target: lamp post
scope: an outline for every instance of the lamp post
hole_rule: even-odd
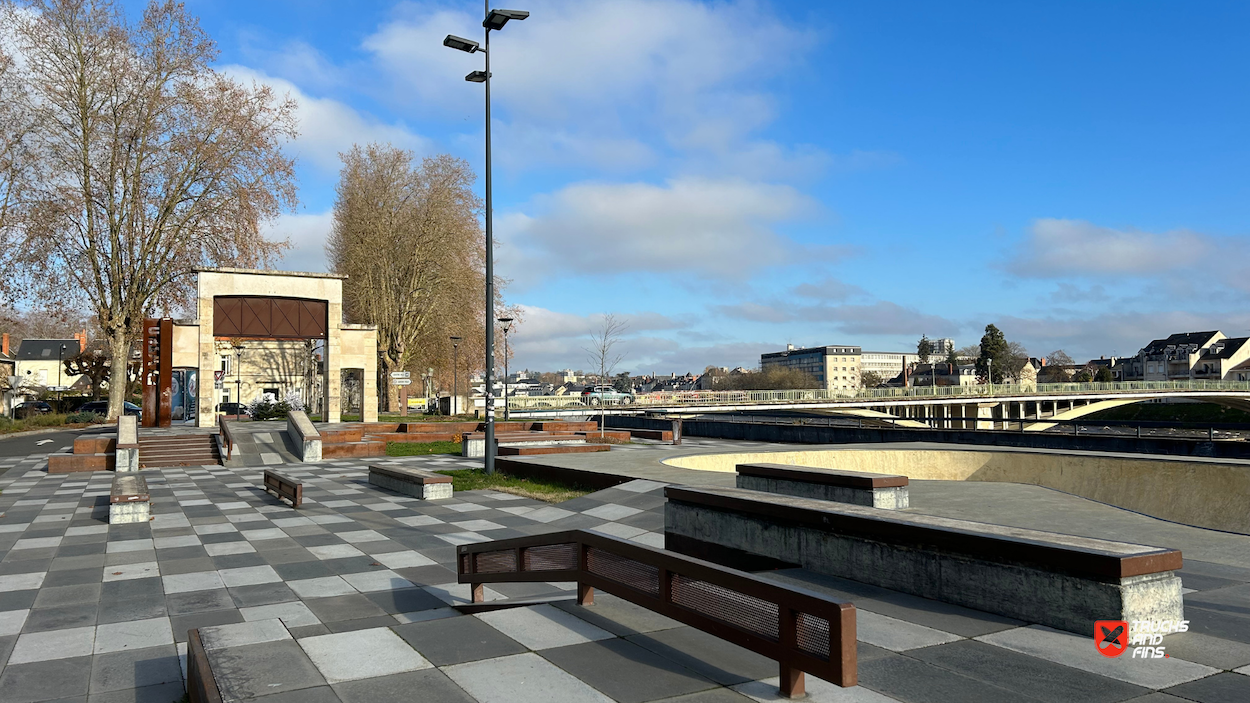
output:
[[[62,384],[63,356],[64,353],[67,348],[67,345],[61,343],[58,353],[58,380],[57,385],[58,391],[58,412],[62,410],[63,391],[61,390]]]
[[[509,373],[508,368],[509,358],[508,335],[511,326],[514,320],[512,317],[501,317],[497,319],[501,324],[502,330],[504,334],[505,350],[505,373],[503,385],[504,418],[507,422],[510,418],[508,399],[508,385]]]
[[[235,346],[236,356],[236,420],[241,419],[241,403],[242,399],[241,392],[241,354],[245,347],[243,345]]]
[[[449,415],[455,415],[458,404],[458,344],[462,337],[456,336],[451,336],[450,339],[453,344],[453,390],[451,399],[449,405]]]
[[[486,382],[485,395],[486,415],[484,468],[487,474],[493,474],[495,462],[493,383],[494,343],[493,223],[492,200],[490,83],[489,39],[491,30],[501,30],[509,20],[524,20],[529,16],[529,12],[510,10],[491,10],[487,1],[487,14],[483,22],[485,41],[482,47],[476,42],[448,34],[444,41],[445,46],[470,53],[480,51],[485,54],[485,70],[472,72],[466,76],[466,81],[485,84],[485,265],[486,338],[485,367]]]

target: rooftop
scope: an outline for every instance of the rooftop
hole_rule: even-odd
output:
[[[23,361],[54,361],[60,358],[71,358],[80,352],[79,340],[71,338],[72,339],[27,339],[23,340],[14,358]],[[63,352],[59,349],[63,344],[66,348]]]

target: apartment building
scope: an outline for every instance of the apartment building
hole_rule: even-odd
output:
[[[809,348],[796,348],[792,345],[788,345],[786,350],[761,355],[761,370],[765,371],[778,367],[796,369],[809,374],[826,390],[847,390],[860,388],[861,362],[862,349],[858,346],[844,345],[833,345]]]
[[[1116,365],[1122,369],[1121,377],[1127,381],[1218,380],[1250,381],[1250,337],[1230,338],[1219,331],[1176,333],[1166,338],[1154,340],[1140,350],[1136,356],[1119,359]]]
[[[864,351],[862,355],[861,367],[863,372],[872,372],[887,380],[901,374],[905,366],[909,368],[915,364],[919,363],[919,357],[916,353],[871,351]]]

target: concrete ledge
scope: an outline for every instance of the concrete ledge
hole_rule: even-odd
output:
[[[48,459],[48,474],[59,474],[80,472],[105,471],[114,468],[115,454],[97,453],[99,454],[51,454]]]
[[[433,500],[451,498],[453,494],[452,477],[445,475],[419,469],[394,466],[369,465],[368,483],[390,490],[424,500]]]
[[[908,477],[903,476],[801,467],[779,464],[737,464],[737,488],[799,497],[868,506],[883,509],[904,509],[909,507]]]
[[[139,470],[139,459],[138,426],[137,417],[129,415],[120,415],[118,419],[118,434],[115,452],[115,470],[119,472],[135,472]]]
[[[109,524],[120,524],[150,521],[150,495],[144,478],[138,472],[133,473],[119,473],[114,476],[110,493],[110,513]]]
[[[807,569],[1087,635],[1096,620],[1183,620],[1181,581],[1173,572],[1183,565],[1180,551],[843,504],[726,488],[666,487],[666,535],[676,535],[689,549],[701,542],[782,561],[797,562]]]
[[[509,430],[502,431],[496,430],[495,438],[497,447],[512,447],[549,446],[571,444],[584,444],[586,438],[573,434],[559,434],[551,432],[533,431],[534,432]],[[481,433],[463,434],[462,449],[462,456],[470,458],[483,458],[485,454],[485,434]]]
[[[288,414],[286,432],[293,441],[300,454],[301,461],[306,462],[322,461],[322,438],[304,411],[292,411]]]

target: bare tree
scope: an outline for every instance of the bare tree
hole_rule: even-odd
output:
[[[398,394],[388,377],[393,370],[447,369],[454,358],[448,336],[460,336],[459,363],[479,370],[485,355],[484,274],[485,238],[478,219],[482,204],[472,190],[475,177],[467,162],[443,154],[416,162],[413,153],[384,144],[372,144],[345,152],[334,211],[334,226],[326,246],[332,269],[348,276],[344,286],[345,305],[352,320],[378,325],[379,383],[385,386],[384,409],[394,409]],[[497,310],[503,311],[502,299],[496,299]]]
[[[293,162],[281,153],[282,142],[295,136],[295,105],[289,98],[277,98],[268,87],[242,85],[210,68],[217,48],[180,3],[153,0],[135,22],[112,0],[28,0],[4,14],[5,29],[14,36],[22,60],[13,67],[27,89],[23,105],[35,118],[28,139],[31,163],[18,204],[8,213],[1,250],[11,275],[2,281],[9,291],[45,301],[84,302],[95,315],[112,359],[127,359],[145,315],[186,305],[191,295],[191,275],[198,266],[269,266],[285,245],[263,239],[259,226],[296,202]],[[109,418],[116,418],[124,400],[125,384],[109,384]]]
[[[606,313],[602,316],[601,325],[590,334],[590,346],[584,348],[592,368],[597,369],[598,383],[605,383],[624,356],[616,349],[628,327],[626,323],[616,318],[614,314]],[[600,421],[601,437],[605,429],[605,404],[600,400]]]

